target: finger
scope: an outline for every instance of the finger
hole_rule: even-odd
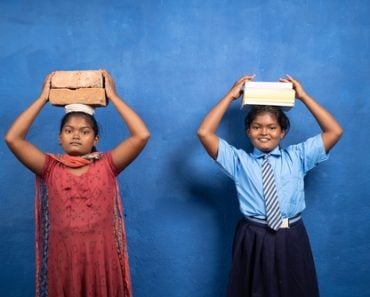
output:
[[[253,74],[250,74],[252,75],[246,75],[242,77],[238,80],[238,83],[241,83],[246,81],[247,80],[251,80],[257,75]]]
[[[244,81],[249,80],[253,80],[254,79],[256,75],[254,74],[250,75],[248,75],[244,77]]]
[[[288,74],[286,74],[286,77],[291,80],[295,80],[293,77]]]
[[[286,75],[287,79],[294,84],[296,84],[300,82],[291,76],[287,74]]]
[[[51,83],[51,81],[52,79],[55,74],[55,72],[51,72],[53,73],[50,73],[48,78]]]

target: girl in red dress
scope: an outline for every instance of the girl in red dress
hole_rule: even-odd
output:
[[[64,151],[64,155],[53,155],[44,153],[26,139],[27,133],[36,117],[48,100],[51,79],[53,74],[49,74],[45,80],[41,94],[16,120],[8,131],[5,139],[10,149],[23,164],[37,175],[36,206],[36,296],[67,297],[132,297],[132,292],[121,203],[116,176],[137,157],[148,141],[150,134],[145,124],[137,114],[117,95],[113,79],[107,71],[102,70],[105,81],[106,95],[114,106],[127,126],[131,135],[110,151],[105,153],[96,152],[95,147],[99,139],[98,128],[91,108],[77,105],[77,109],[68,110],[61,123],[59,141]]]

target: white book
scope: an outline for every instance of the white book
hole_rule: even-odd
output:
[[[293,84],[289,82],[261,82],[249,81],[244,84],[244,88],[249,88],[268,89],[293,89]]]
[[[242,107],[249,105],[267,105],[287,107],[293,107],[295,103],[295,92],[293,88],[293,84],[288,82],[245,82],[242,103]]]

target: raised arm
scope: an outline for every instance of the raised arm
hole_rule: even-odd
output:
[[[312,114],[316,120],[320,127],[322,131],[322,137],[324,145],[326,152],[329,152],[332,147],[338,142],[343,133],[342,127],[340,125],[333,116],[310,96],[305,92],[301,84],[295,79],[287,74],[286,78],[281,79],[281,81],[289,82],[293,83],[293,86],[296,92],[296,96],[308,109]]]
[[[18,159],[27,167],[36,174],[40,174],[44,166],[45,160],[45,154],[32,144],[26,140],[26,136],[32,124],[43,107],[47,103],[49,94],[51,77],[54,73],[50,73],[46,78],[44,82],[41,94],[28,108],[19,115],[9,129],[5,137],[5,141],[9,148]]]
[[[113,162],[119,171],[123,170],[126,167],[135,159],[145,146],[149,139],[150,134],[145,124],[142,120],[118,95],[115,88],[115,84],[110,74],[106,70],[102,70],[105,81],[105,88],[106,94],[110,101],[114,106],[127,126],[130,133],[130,136],[122,141],[119,145],[112,150],[112,156]]]
[[[198,129],[197,134],[202,144],[208,153],[213,159],[217,159],[218,149],[218,137],[216,134],[217,129],[225,113],[232,102],[237,99],[241,96],[241,89],[244,83],[253,79],[255,75],[246,75],[238,80],[233,86],[227,94],[216,104],[206,116],[203,120],[201,124]]]

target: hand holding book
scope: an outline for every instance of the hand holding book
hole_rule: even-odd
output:
[[[300,99],[305,96],[307,96],[307,94],[304,90],[302,86],[299,81],[295,79],[291,76],[290,75],[286,75],[286,76],[280,79],[280,82],[287,83],[292,83],[294,89],[296,94],[296,98]]]

